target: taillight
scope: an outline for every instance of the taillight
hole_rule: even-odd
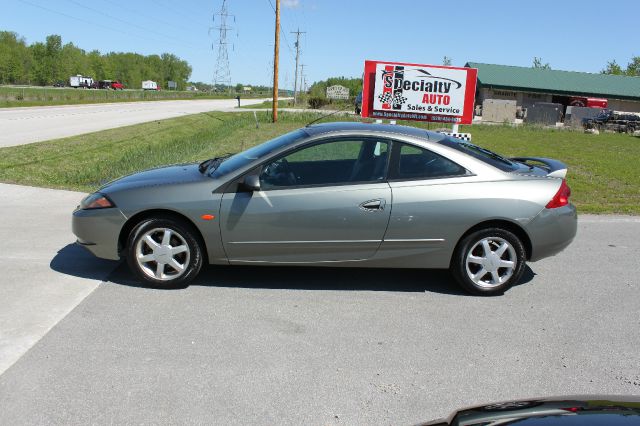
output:
[[[571,191],[569,187],[566,183],[566,180],[563,179],[560,187],[557,192],[554,196],[545,207],[549,209],[562,207],[569,204],[569,198],[571,194]]]

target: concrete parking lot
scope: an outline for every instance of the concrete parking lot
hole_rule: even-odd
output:
[[[639,289],[640,217],[581,216],[576,242],[558,256],[531,264],[522,283],[499,298],[481,298],[462,295],[445,271],[339,269],[259,267],[209,267],[193,286],[183,290],[161,291],[138,287],[124,264],[97,260],[72,245],[69,216],[82,194],[0,184],[1,231],[8,249],[0,254],[3,277],[0,289],[0,373],[0,424],[238,424],[387,425],[412,424],[440,417],[461,406],[499,400],[561,394],[640,394],[640,340]]]

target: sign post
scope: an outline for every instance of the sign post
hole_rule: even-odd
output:
[[[365,65],[362,108],[362,117],[394,120],[398,119],[423,121],[454,125],[471,124],[473,119],[477,74],[477,69],[443,66],[366,60]]]

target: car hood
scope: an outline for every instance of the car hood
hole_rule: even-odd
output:
[[[99,192],[107,193],[127,189],[155,186],[173,185],[210,180],[210,178],[200,173],[197,162],[192,164],[181,164],[161,167],[147,170],[131,174],[117,179],[106,184],[99,189]]]
[[[454,412],[447,418],[421,424],[420,426],[475,426],[493,424],[512,424],[517,423],[543,425],[625,425],[636,424],[640,418],[640,396],[592,395],[580,395],[542,398],[526,400],[507,401],[488,405],[465,408]],[[578,422],[576,416],[581,416]]]

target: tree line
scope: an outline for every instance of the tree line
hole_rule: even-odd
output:
[[[170,53],[164,53],[160,55],[144,55],[127,52],[112,52],[103,54],[96,50],[87,52],[70,42],[63,45],[60,35],[49,35],[44,42],[36,42],[28,45],[24,39],[14,32],[0,31],[0,84],[50,85],[63,82],[68,85],[70,76],[79,74],[91,77],[95,80],[119,80],[128,88],[140,89],[143,80],[152,80],[166,88],[168,81],[176,81],[179,90],[184,90],[192,71],[191,66],[185,61]]]
[[[640,56],[631,57],[631,61],[627,64],[626,68],[622,68],[615,60],[609,61],[606,66],[601,72],[604,74],[620,75],[633,76],[640,77]]]

